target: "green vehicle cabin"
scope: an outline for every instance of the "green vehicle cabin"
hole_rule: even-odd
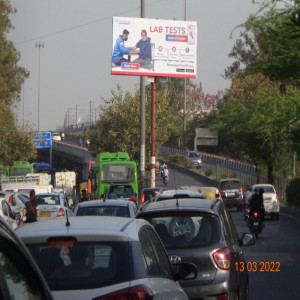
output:
[[[115,153],[100,153],[97,157],[95,163],[91,165],[90,177],[91,185],[91,195],[92,199],[105,199],[108,187],[112,185],[131,185],[135,194],[137,198],[131,201],[137,202],[138,196],[137,167],[137,166],[135,161],[130,160],[128,153],[122,152],[117,152]]]
[[[29,162],[25,161],[15,161],[11,167],[10,166],[9,172],[9,176],[25,176],[28,174],[32,174],[34,173],[34,169],[32,165]]]

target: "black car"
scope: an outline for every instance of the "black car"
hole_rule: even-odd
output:
[[[137,215],[137,218],[144,218],[153,225],[161,239],[167,251],[170,256],[175,255],[180,257],[181,261],[194,263],[198,268],[198,276],[193,280],[187,283],[183,281],[180,284],[188,295],[189,299],[248,299],[248,292],[249,282],[247,270],[239,273],[236,269],[236,265],[246,264],[241,247],[255,244],[254,235],[247,233],[240,240],[237,236],[235,226],[227,209],[222,200],[218,199],[214,200],[196,199],[189,198],[187,199],[177,199],[147,203]]]
[[[140,206],[146,202],[148,201],[152,201],[154,197],[161,189],[162,188],[145,188],[142,190],[141,197],[139,204]]]
[[[0,217],[0,299],[53,299],[48,286],[43,276],[29,252],[24,244],[6,223],[4,219]]]
[[[219,189],[222,198],[227,207],[236,207],[239,211],[243,211],[243,189],[239,179],[237,178],[226,178],[228,179],[224,179],[220,180],[219,185]]]

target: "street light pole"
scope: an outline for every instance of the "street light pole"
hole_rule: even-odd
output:
[[[35,43],[35,47],[39,49],[39,58],[38,75],[38,133],[39,131],[39,126],[40,110],[40,48],[44,48],[44,43],[38,42],[39,43]]]

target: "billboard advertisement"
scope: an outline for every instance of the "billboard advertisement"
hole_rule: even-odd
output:
[[[169,77],[196,78],[197,74],[197,22],[193,21],[161,20],[157,19],[113,17],[113,35],[112,58],[112,65],[111,74],[116,75],[156,76]]]

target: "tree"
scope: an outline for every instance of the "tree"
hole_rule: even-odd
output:
[[[91,135],[92,142],[90,149],[95,156],[101,152],[115,152],[119,151],[128,152],[131,158],[137,161],[139,160],[140,142],[140,121],[139,117],[140,109],[140,95],[138,90],[133,95],[128,92],[123,92],[118,85],[116,92],[112,91],[112,97],[109,102],[110,106],[102,108],[102,113],[96,126],[96,130]],[[169,105],[168,94],[166,90],[157,91],[156,98],[156,147],[157,149],[167,141],[172,134],[176,133],[178,127],[176,126],[179,116],[177,109]],[[146,130],[146,162],[150,162],[150,138],[151,116],[151,94],[148,89],[146,92]]]
[[[13,44],[6,39],[6,34],[13,28],[9,19],[9,15],[16,12],[10,5],[8,1],[0,0],[0,66],[0,146],[0,161],[7,163],[10,163],[16,160],[28,160],[35,157],[36,151],[33,144],[32,137],[28,132],[27,127],[17,128],[16,123],[16,119],[12,111],[13,106],[19,101],[20,95],[21,87],[28,72],[23,68],[18,66],[18,62],[20,58],[19,52],[17,52]]]
[[[261,4],[260,13],[267,9],[269,10],[261,16],[259,14],[250,16],[246,22],[241,26],[242,30],[240,33],[241,38],[237,40],[229,56],[235,59],[232,65],[225,70],[225,78],[234,78],[236,70],[243,70],[242,75],[249,74],[261,73],[275,81],[280,81],[284,87],[286,86],[299,84],[300,80],[300,71],[298,67],[300,64],[300,46],[299,42],[300,26],[299,28],[300,20],[299,14],[300,8],[299,3],[294,5],[291,1],[289,5],[285,5],[283,9],[279,4],[284,1],[265,1]]]
[[[288,167],[290,160],[292,148],[292,131],[293,125],[299,118],[299,110],[295,109],[300,102],[300,97],[293,90],[287,89],[286,93],[282,94],[278,85],[266,77],[261,74],[247,75],[244,79],[238,78],[234,80],[233,87],[229,92],[226,99],[220,108],[217,117],[211,123],[211,128],[216,129],[230,137],[233,137],[235,141],[235,147],[238,147],[244,158],[257,165],[266,166],[268,175],[268,182],[273,184],[274,171],[278,171]],[[253,82],[256,82],[256,87],[253,86]],[[250,91],[249,86],[253,87]]]

